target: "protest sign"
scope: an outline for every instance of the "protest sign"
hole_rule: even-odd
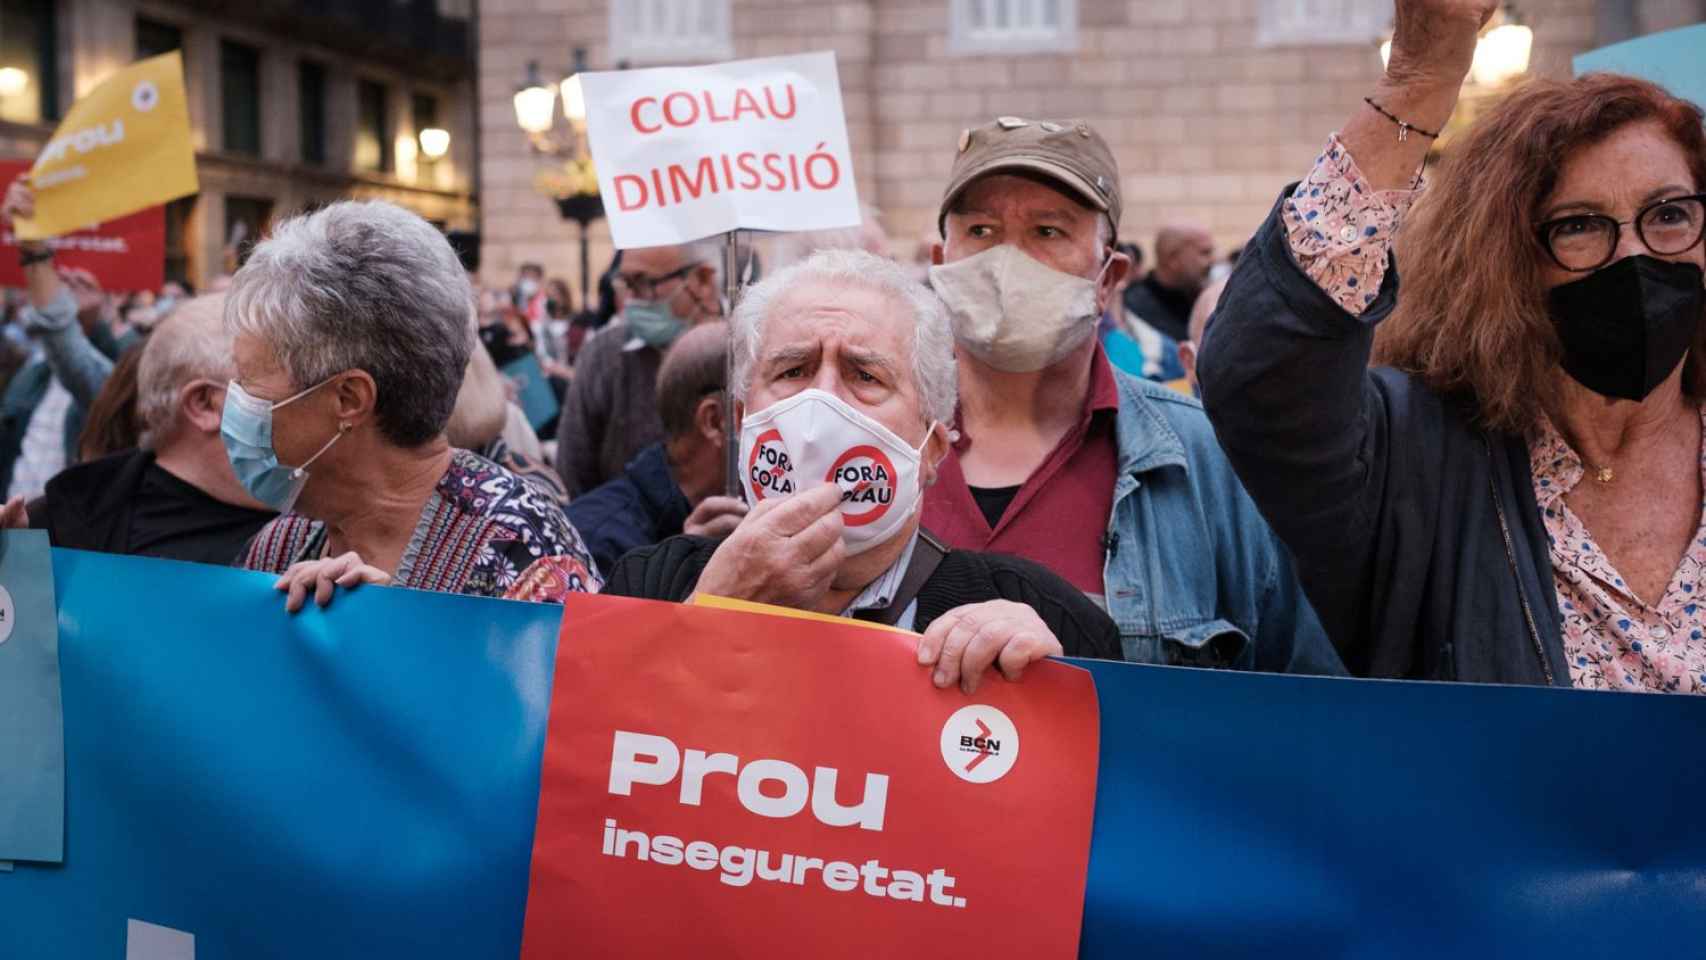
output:
[[[1080,928],[1098,740],[1095,692],[1084,670],[1053,663],[1032,665],[1021,686],[992,679],[972,697],[933,687],[915,659],[917,636],[747,612],[588,596],[567,603],[545,753],[523,956],[768,956],[863,957],[902,954],[928,944],[932,956],[994,958],[1074,955]],[[669,903],[670,924],[645,921],[657,903]]]
[[[618,676],[552,691],[562,608],[366,586],[289,617],[268,575],[218,567],[53,549],[67,774],[64,864],[0,865],[0,958],[125,957],[128,943],[193,942],[195,960],[519,957],[523,936],[548,714]],[[1705,939],[1706,772],[1687,759],[1706,736],[1706,702],[1698,698],[1479,685],[1325,679],[1076,661],[1093,675],[1101,721],[1097,793],[1079,956],[1092,960],[1189,957],[1572,958],[1687,956]],[[622,904],[623,915],[669,935],[687,901],[662,876],[641,902]],[[935,818],[981,836],[998,853],[1013,835],[1045,826],[975,817],[940,803]],[[740,954],[815,957],[834,926],[768,951],[764,942]],[[815,723],[799,719],[801,739],[857,741],[863,728]],[[721,889],[720,872],[628,861],[626,869],[682,874]],[[951,956],[956,944],[923,939],[884,956]],[[849,761],[838,789],[843,804],[856,803],[865,772]],[[674,666],[649,660],[637,712]],[[632,797],[611,796],[600,779],[587,796],[625,804],[665,788],[635,783]],[[704,806],[732,802],[718,775],[705,778]],[[679,748],[712,752],[696,732],[671,731]],[[786,916],[761,916],[752,937],[789,928]],[[725,685],[739,673],[732,661],[699,680]],[[851,665],[840,661],[823,696],[850,682]],[[760,632],[786,635],[794,622],[765,617]],[[1030,910],[998,919],[999,929],[1023,929]],[[591,634],[573,629],[563,641],[565,659]],[[897,901],[888,905],[927,914],[952,908]],[[889,639],[882,630],[853,627],[867,645]],[[721,942],[682,955],[729,957]],[[905,662],[900,683],[928,684]],[[745,642],[724,649],[729,661],[745,659]]]
[[[1575,56],[1573,63],[1576,76],[1589,72],[1604,71],[1637,76],[1663,86],[1674,95],[1706,108],[1706,24],[1697,24],[1622,42]]]
[[[501,367],[501,372],[515,384],[517,391],[516,401],[520,406],[533,429],[540,430],[556,416],[560,408],[560,404],[547,376],[535,353],[528,353]]]
[[[580,76],[587,106],[587,133],[614,242],[618,249],[683,243],[740,228],[784,231],[815,230],[858,225],[860,216],[834,53],[824,52],[700,66],[585,73]]]
[[[199,191],[180,54],[174,52],[134,63],[114,73],[74,104],[35,160],[30,175],[35,194],[35,217],[15,223],[15,233],[22,240],[36,240],[70,233]]]
[[[163,283],[165,239],[165,216],[163,206],[154,206],[135,213],[43,241],[54,250],[56,266],[88,270],[107,291],[157,290]],[[19,262],[19,240],[10,228],[0,229],[0,287],[21,287],[26,283],[24,271]],[[0,188],[27,172],[29,164],[19,161],[0,161]]]

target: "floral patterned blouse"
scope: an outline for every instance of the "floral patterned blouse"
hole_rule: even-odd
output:
[[[1564,501],[1586,474],[1582,461],[1550,422],[1544,422],[1528,446],[1536,496],[1543,514],[1563,622],[1564,647],[1573,685],[1579,688],[1696,693],[1706,691],[1706,604],[1698,594],[1706,579],[1706,505],[1695,536],[1658,605],[1650,607],[1629,589],[1607,556],[1597,548],[1588,529]],[[1703,448],[1702,471],[1706,475],[1706,452]],[[1702,429],[1706,437],[1706,416],[1703,412]]]
[[[392,580],[392,585],[430,591],[559,603],[571,592],[595,592],[603,585],[589,551],[553,497],[503,467],[467,450],[454,450],[450,465],[426,504]],[[281,574],[294,563],[323,556],[328,545],[325,524],[290,513],[269,523],[250,541],[239,566]]]
[[[1548,421],[1528,442],[1534,489],[1550,544],[1550,556],[1563,628],[1564,649],[1573,686],[1589,689],[1706,693],[1706,605],[1698,595],[1706,586],[1706,503],[1697,533],[1659,603],[1650,607],[1633,593],[1564,500],[1586,474],[1580,458]],[[1390,246],[1404,214],[1424,186],[1419,177],[1414,190],[1374,191],[1334,134],[1311,171],[1281,208],[1294,258],[1307,275],[1347,311],[1359,316],[1375,298],[1384,278]],[[1702,471],[1706,476],[1706,446],[1703,442]]]

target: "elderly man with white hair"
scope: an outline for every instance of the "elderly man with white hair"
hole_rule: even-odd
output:
[[[287,609],[298,610],[310,593],[324,606],[337,588],[377,582],[431,591],[559,602],[568,593],[598,588],[595,564],[554,498],[497,463],[451,446],[444,435],[475,341],[471,323],[475,299],[466,274],[443,234],[413,213],[384,202],[341,202],[279,224],[233,279],[226,313],[237,369],[224,400],[222,435],[235,474],[252,496],[285,514],[257,534],[241,564],[282,575],[275,586],[288,592]]]
[[[143,448],[72,466],[48,480],[44,497],[29,504],[30,526],[47,529],[54,546],[227,565],[239,555],[247,541],[276,514],[245,492],[227,460],[219,432],[228,381],[234,372],[230,337],[223,330],[224,296],[212,295],[186,301],[156,328],[142,348],[138,372],[138,415],[145,431]],[[14,526],[19,519],[9,511],[6,522]]]
[[[680,601],[698,592],[888,623],[922,632],[917,658],[940,688],[956,684],[969,694],[992,665],[1012,681],[1034,660],[1056,654],[1119,658],[1119,633],[1112,621],[1079,591],[1041,566],[1018,558],[947,549],[919,526],[920,504],[945,451],[956,399],[955,359],[949,322],[938,300],[893,262],[861,251],[830,250],[783,270],[752,289],[732,317],[732,393],[741,417],[740,467],[753,510],[726,540],[681,536],[627,554],[613,569],[605,592]]]

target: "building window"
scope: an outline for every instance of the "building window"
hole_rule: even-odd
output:
[[[358,120],[355,144],[355,167],[362,172],[390,172],[393,168],[392,146],[390,136],[389,91],[385,84],[361,79],[358,83]]]
[[[960,54],[1012,54],[1072,51],[1077,49],[1077,0],[951,0],[948,46],[950,52]]]
[[[226,196],[225,201],[225,222],[227,234],[227,268],[233,273],[245,263],[254,246],[265,234],[270,224],[273,205],[271,199],[237,196]]]
[[[31,124],[45,123],[58,117],[57,95],[58,83],[56,26],[53,0],[0,0],[0,120]]]
[[[258,157],[261,151],[259,51],[252,47],[228,41],[221,41],[221,79],[224,150]]]
[[[301,159],[303,163],[322,167],[326,162],[326,72],[322,64],[303,60],[299,63],[298,80],[299,136]]]
[[[166,280],[186,281],[190,275],[190,225],[197,197],[193,195],[169,202],[165,207],[165,233],[164,276]]]
[[[610,5],[609,23],[611,56],[615,61],[662,62],[713,61],[732,57],[730,0],[631,0]]]
[[[174,25],[139,17],[136,22],[136,43],[137,59],[145,59],[182,49],[182,30]]]
[[[1259,0],[1256,39],[1258,46],[1329,45],[1371,45],[1393,23],[1393,0]]]

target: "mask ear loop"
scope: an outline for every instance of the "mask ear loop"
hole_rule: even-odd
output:
[[[337,433],[303,464],[293,469],[291,475],[293,479],[300,479],[305,475],[308,468],[327,451],[353,427],[349,422],[340,422]]]

